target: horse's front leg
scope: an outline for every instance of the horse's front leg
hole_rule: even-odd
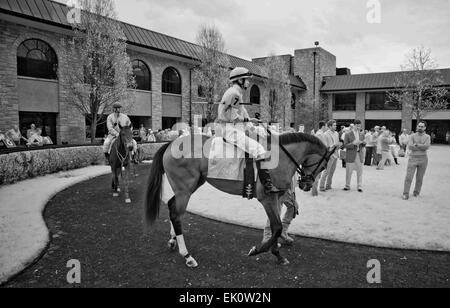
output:
[[[119,197],[120,188],[118,188],[118,179],[117,170],[112,166],[111,165],[112,175],[112,181],[113,197]]]
[[[131,203],[131,199],[129,195],[129,177],[130,165],[129,165],[123,170],[122,175],[122,177],[124,185],[125,193],[125,202],[126,204],[130,204]]]
[[[278,239],[282,233],[282,225],[280,215],[279,204],[279,200],[278,195],[263,195],[259,200],[263,205],[270,222],[270,226],[272,233],[270,239],[262,243],[261,248],[254,247],[249,251],[249,256],[255,256],[267,252],[271,249],[272,254],[274,254],[277,258],[279,263],[285,265],[290,263],[286,258],[282,257],[279,251],[278,243]]]

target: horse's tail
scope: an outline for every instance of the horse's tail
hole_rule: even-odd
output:
[[[157,152],[154,157],[153,162],[149,176],[148,180],[144,206],[145,210],[145,215],[146,221],[148,225],[153,225],[159,215],[159,212],[162,194],[162,184],[163,176],[165,172],[163,164],[163,158],[164,154],[168,147],[169,147],[170,143],[167,143],[160,148]]]

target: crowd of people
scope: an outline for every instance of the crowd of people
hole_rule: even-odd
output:
[[[0,132],[0,140],[5,146],[10,147],[16,147],[22,145],[29,147],[40,147],[46,145],[52,145],[53,143],[50,137],[46,136],[42,136],[42,129],[35,126],[35,124],[31,124],[29,129],[26,132],[26,137],[23,136],[18,126],[19,125],[14,125],[13,128],[4,133]]]
[[[357,120],[348,126],[341,126],[340,132],[336,132],[336,122],[332,120],[327,123],[319,122],[319,131],[311,133],[317,137],[330,149],[337,146],[340,150],[331,157],[326,170],[318,177],[312,191],[313,196],[318,196],[319,192],[325,192],[332,189],[332,183],[338,159],[342,159],[342,167],[346,169],[346,184],[343,191],[351,191],[351,183],[353,172],[357,173],[357,191],[363,193],[363,166],[376,167],[377,170],[384,170],[385,166],[399,165],[398,157],[409,157],[403,195],[404,200],[409,200],[410,188],[414,177],[416,174],[416,185],[414,191],[414,197],[419,196],[428,162],[427,153],[431,143],[431,136],[426,134],[426,122],[419,122],[415,134],[404,129],[398,137],[395,132],[391,131],[384,126],[376,126],[370,130],[363,131],[361,121]],[[450,132],[446,135],[450,138]]]

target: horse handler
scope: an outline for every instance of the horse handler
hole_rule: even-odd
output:
[[[294,240],[288,233],[288,231],[292,221],[298,216],[299,206],[296,200],[295,189],[295,177],[293,183],[291,189],[286,192],[280,199],[278,210],[278,214],[281,215],[282,204],[284,204],[287,209],[282,219],[282,231],[280,243],[283,245],[287,245],[289,246],[293,244]],[[268,220],[263,233],[263,243],[268,242],[272,235],[270,220]]]

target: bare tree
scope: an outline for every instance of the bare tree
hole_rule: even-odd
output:
[[[403,71],[396,81],[396,86],[395,90],[389,92],[387,98],[390,103],[400,103],[411,111],[413,116],[419,121],[423,120],[428,113],[434,111],[442,110],[447,108],[449,92],[443,87],[443,79],[439,70],[436,70],[437,65],[431,56],[431,50],[422,46],[412,50],[405,58],[405,62],[401,67]]]
[[[135,86],[131,63],[126,51],[126,38],[119,22],[117,22],[113,0],[78,0],[82,11],[80,23],[73,24],[74,37],[65,47],[65,56],[69,59],[76,59],[75,64],[67,66],[65,74],[68,78],[67,86],[70,93],[71,102],[82,114],[87,115],[90,125],[91,143],[95,140],[97,126],[101,120],[104,113],[108,111],[114,103],[120,102],[126,105],[128,101],[132,99],[133,95],[128,89]]]
[[[225,43],[222,35],[216,26],[212,25],[202,25],[199,30],[196,41],[200,47],[198,56],[200,61],[200,63],[194,71],[194,79],[199,87],[201,87],[203,96],[206,101],[206,109],[204,115],[208,123],[214,121],[213,117],[214,103],[218,101],[229,85],[228,81],[230,62],[228,57],[225,52]]]
[[[264,69],[267,77],[264,81],[265,88],[269,96],[269,105],[263,105],[262,108],[266,108],[266,112],[270,118],[270,122],[282,123],[285,128],[286,126],[285,120],[286,108],[291,108],[291,102],[292,96],[290,84],[289,73],[285,68],[284,63],[281,58],[272,55],[265,60]]]

